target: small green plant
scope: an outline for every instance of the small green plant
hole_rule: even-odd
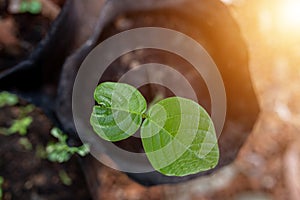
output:
[[[10,128],[7,129],[7,134],[10,135],[17,133],[18,133],[22,136],[26,135],[27,133],[28,128],[32,122],[32,117],[23,117],[25,118],[18,119],[13,121],[13,123]]]
[[[59,140],[57,143],[51,142],[47,145],[46,150],[42,145],[38,145],[36,149],[36,155],[41,158],[47,158],[51,161],[60,163],[68,161],[73,154],[78,154],[84,156],[89,153],[89,149],[87,145],[83,145],[79,147],[69,147],[67,144],[67,139],[68,139],[67,135],[63,134],[62,131],[57,128],[53,128],[50,133]],[[0,127],[0,134],[8,136],[14,134],[19,133],[19,135],[24,136],[27,134],[29,126],[30,126],[33,120],[28,114],[32,112],[35,108],[35,106],[30,104],[31,105],[17,107],[19,108],[19,114],[17,118],[13,122],[9,128]],[[16,105],[19,101],[17,96],[8,92],[0,92],[0,108],[6,106],[11,106]],[[19,139],[19,144],[23,146],[25,150],[32,150],[33,146],[26,136]]]
[[[68,175],[66,171],[62,170],[60,170],[59,173],[59,177],[61,181],[64,185],[68,186],[72,185],[72,180],[69,175]]]
[[[18,133],[22,136],[26,135],[29,127],[33,121],[32,117],[31,117],[27,115],[33,111],[35,107],[32,104],[25,106],[20,106],[19,109],[20,112],[18,118],[15,120],[13,122],[9,128],[0,127],[0,134],[8,136],[14,134]],[[0,95],[0,108],[4,107],[5,106],[12,106],[16,105],[19,101],[18,97],[15,95],[8,92],[1,92]]]
[[[70,147],[67,145],[67,141],[68,137],[61,130],[57,128],[53,128],[51,131],[51,135],[58,139],[58,143],[52,143],[54,142],[49,143],[46,148],[46,154],[49,161],[62,163],[68,161],[71,157],[73,154],[77,154],[81,156],[86,156],[89,152],[89,148],[87,145],[83,145],[79,147]]]
[[[15,95],[5,91],[4,92],[0,92],[0,108],[6,106],[12,106],[17,104],[18,102],[18,97]]]
[[[0,134],[8,136],[11,135],[18,133],[22,136],[26,135],[29,127],[31,124],[33,120],[32,117],[28,117],[30,116],[14,120],[12,124],[9,128],[6,128],[0,127]]]
[[[179,97],[173,97],[161,100],[156,103],[147,111],[147,104],[145,99],[137,89],[129,85],[121,83],[106,82],[101,84],[95,89],[94,98],[98,105],[94,106],[93,111],[91,115],[90,122],[94,130],[102,139],[113,142],[123,140],[131,136],[141,127],[141,136],[143,147],[148,158],[154,169],[165,175],[172,176],[183,176],[196,173],[214,168],[217,164],[219,159],[219,152],[217,140],[213,123],[206,111],[198,104],[191,100]]]
[[[42,2],[41,4],[40,0],[29,0],[31,1],[26,0],[22,0],[19,6],[19,10],[21,13],[25,13],[27,12],[33,14],[37,14],[41,13],[42,9]]]
[[[4,182],[4,178],[1,176],[0,177],[0,200],[2,200],[3,197],[3,193],[2,186]]]

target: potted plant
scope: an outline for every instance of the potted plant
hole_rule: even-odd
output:
[[[91,0],[82,2],[69,0],[47,37],[41,42],[39,47],[27,61],[21,63],[7,72],[0,74],[0,82],[2,89],[13,89],[26,97],[30,97],[36,104],[44,108],[48,113],[65,132],[69,133],[74,140],[78,139],[72,113],[72,92],[75,79],[80,66],[86,57],[98,44],[111,36],[128,29],[153,26],[166,28],[179,31],[191,37],[204,46],[218,67],[224,82],[227,98],[227,111],[225,125],[221,135],[218,140],[220,151],[220,159],[218,165],[214,169],[192,175],[180,177],[172,176],[166,176],[157,172],[139,173],[127,173],[133,179],[145,185],[154,185],[166,183],[176,183],[209,174],[222,167],[232,162],[251,131],[259,112],[259,108],[249,73],[247,47],[237,25],[229,12],[227,7],[217,0],[148,0],[137,2],[133,0],[120,1],[114,0],[101,1]],[[130,53],[115,61],[111,65],[99,79],[99,83],[107,81],[116,81],[133,66],[132,61],[140,63],[155,62],[162,62],[174,67],[185,75],[199,97],[199,103],[209,112],[211,105],[208,90],[201,76],[195,72],[185,60],[161,51],[152,50],[146,51],[142,50]],[[173,96],[172,92],[160,86],[154,85],[148,85],[140,89],[149,104],[160,93],[166,97]],[[117,144],[122,148],[134,146],[133,150],[138,150],[141,146],[139,141],[129,139]],[[13,84],[14,80],[18,80],[17,84]],[[36,98],[31,98],[34,92]]]

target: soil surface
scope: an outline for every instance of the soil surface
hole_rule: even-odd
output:
[[[51,137],[50,130],[53,126],[40,109],[35,109],[30,115],[33,119],[33,121],[29,128],[27,135],[22,137],[18,134],[7,136],[0,135],[0,174],[5,180],[3,185],[4,195],[4,200],[17,199],[45,199],[49,200],[72,199],[90,199],[89,194],[84,177],[80,169],[77,158],[73,157],[70,161],[64,164],[53,163],[39,156],[41,149],[45,147],[50,140],[55,142],[55,138]],[[0,109],[0,127],[9,127],[14,119],[19,115],[20,109],[20,105],[12,107],[5,107]],[[64,184],[59,175],[64,171],[71,179],[72,184],[69,186]],[[32,149],[27,149],[19,143],[21,138],[28,138],[28,139],[32,145]]]
[[[4,176],[4,199],[90,199],[89,191],[92,191],[92,195],[102,199],[118,200],[118,199],[198,199],[199,200],[226,200],[226,199],[245,200],[245,199],[256,200],[256,199],[271,200],[271,199],[282,200],[283,199],[298,200],[300,180],[300,146],[299,131],[300,130],[300,96],[299,39],[296,39],[286,33],[278,33],[260,22],[261,8],[273,3],[267,0],[259,1],[233,0],[229,7],[241,29],[249,47],[251,74],[262,111],[251,134],[246,143],[242,148],[236,161],[232,164],[211,176],[176,185],[163,185],[150,188],[144,187],[134,182],[123,173],[113,170],[89,158],[83,160],[91,163],[91,169],[98,168],[98,174],[95,175],[102,181],[97,183],[86,183],[80,166],[76,157],[64,164],[56,164],[40,158],[37,155],[38,146],[45,146],[50,140],[56,140],[50,136],[50,130],[53,126],[41,111],[37,109],[31,115],[35,119],[30,127],[27,136],[33,146],[32,150],[26,150],[19,142],[21,135],[0,136],[0,176]],[[6,107],[0,110],[0,127],[8,127],[20,112],[18,106]],[[6,20],[0,19],[0,43],[1,43],[1,26],[11,27],[4,29],[17,33],[20,27],[13,24],[17,22],[8,17]],[[72,185],[69,186],[64,185],[59,177],[59,172],[64,170],[72,179]],[[3,41],[10,41],[20,46],[20,37],[25,38],[26,34],[15,38],[12,34],[5,33]],[[116,22],[116,26],[127,27],[132,23],[124,18]],[[4,57],[3,50],[0,49],[0,71],[2,58],[6,58],[8,44],[4,47],[6,48]],[[50,22],[46,22],[39,34],[44,35]],[[30,42],[35,45],[42,36],[33,37],[38,40]],[[15,54],[10,52],[10,56]],[[130,63],[133,67],[135,63]],[[8,65],[14,64],[7,62]],[[87,171],[85,176],[89,175]]]
[[[65,0],[51,0],[45,7],[41,14],[17,13],[10,13],[8,8],[10,4],[8,2],[10,1],[1,1],[0,3],[0,71],[7,68],[11,67],[15,65],[21,61],[27,58],[33,50],[47,33],[50,27],[53,20],[48,16],[57,14],[57,10],[64,4]],[[57,9],[52,9],[54,7]],[[3,2],[3,6],[1,3]]]

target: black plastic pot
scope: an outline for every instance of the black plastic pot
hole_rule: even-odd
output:
[[[72,115],[72,93],[73,85],[78,69],[87,55],[97,44],[110,36],[122,31],[117,29],[114,22],[118,17],[123,16],[132,22],[131,28],[149,26],[155,26],[169,28],[185,33],[203,45],[211,55],[218,67],[224,81],[227,97],[227,113],[225,126],[219,141],[221,157],[217,168],[206,172],[184,177],[167,177],[156,172],[137,174],[128,174],[133,179],[145,185],[154,185],[166,183],[176,183],[209,174],[222,167],[231,163],[236,157],[239,150],[250,133],[259,113],[259,106],[253,88],[248,67],[248,56],[247,47],[238,26],[232,17],[227,7],[217,0],[145,0],[141,1],[131,0],[89,0],[81,1],[69,0],[47,36],[33,53],[28,60],[0,74],[0,87],[18,93],[32,102],[43,108],[62,129],[72,135],[73,139],[77,138]],[[137,54],[132,58],[141,62],[160,61],[171,66],[178,66],[178,71],[189,72],[188,64],[181,59],[172,57],[164,52],[151,51],[141,54]],[[209,109],[210,105],[208,90],[200,76],[189,79],[199,93],[200,103]],[[116,60],[103,78],[99,76],[99,80],[113,80],[117,78],[128,70],[128,66]],[[131,146],[135,140],[128,140],[126,144],[117,144],[122,147]],[[152,95],[146,92],[150,100]]]

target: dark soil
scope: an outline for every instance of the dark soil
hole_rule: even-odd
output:
[[[52,125],[43,113],[38,108],[29,115],[33,117],[33,122],[29,128],[28,134],[24,137],[28,138],[33,147],[32,150],[25,150],[23,146],[18,143],[21,137],[17,134],[6,136],[0,135],[0,174],[5,180],[3,185],[4,193],[4,200],[17,199],[45,199],[49,200],[76,199],[90,199],[84,176],[81,171],[78,163],[76,157],[74,157],[68,162],[64,164],[53,163],[39,157],[38,152],[40,147],[45,147],[48,142],[55,139],[50,135],[50,131]],[[20,111],[18,106],[0,108],[0,127],[8,127],[17,116]],[[60,171],[65,171],[72,180],[72,184],[70,186],[64,185],[60,179],[59,174]]]
[[[0,71],[7,68],[11,67],[17,64],[21,61],[27,58],[30,54],[37,46],[40,41],[44,38],[48,31],[51,25],[52,21],[48,18],[40,14],[35,15],[26,13],[18,14],[13,14],[9,13],[6,8],[7,8],[8,4],[0,9]],[[63,6],[65,0],[53,0],[53,4],[54,3],[59,6]]]

